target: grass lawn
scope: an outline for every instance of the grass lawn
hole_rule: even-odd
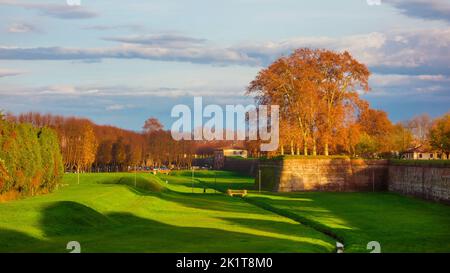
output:
[[[134,187],[134,175],[125,173],[111,174],[83,174],[78,185],[76,175],[71,174],[65,175],[63,182],[64,186],[53,193],[0,204],[0,252],[68,252],[65,245],[70,241],[80,241],[82,252],[330,252],[334,251],[334,239],[292,220],[252,205],[239,198],[230,198],[211,189],[204,189],[202,184],[195,182],[193,190],[190,176],[185,174],[172,176],[144,174],[137,174],[137,188]],[[224,172],[223,180],[230,175]],[[228,181],[234,181],[231,175]]]
[[[191,171],[180,171],[167,175],[137,174],[137,187],[134,187],[134,174],[123,173],[101,174],[83,174],[78,185],[76,175],[68,174],[63,179],[64,186],[53,193],[0,204],[0,252],[68,252],[65,245],[70,241],[79,241],[83,252],[333,252],[336,239],[344,242],[346,252],[370,252],[366,248],[368,241],[379,241],[382,252],[450,252],[450,207],[390,193],[327,193],[323,192],[279,193],[258,192],[252,187],[255,179],[226,171],[195,171],[193,183]],[[245,199],[229,197],[219,192],[229,188],[250,189],[250,194]]]
[[[251,191],[247,199],[251,203],[267,209],[300,221],[323,231],[334,235],[344,242],[346,252],[370,252],[366,248],[369,241],[378,241],[381,245],[381,252],[450,252],[450,206],[429,202],[392,193],[342,193],[320,192],[274,193]],[[219,178],[215,184],[210,175],[200,179],[209,185],[214,185],[221,190],[228,188],[253,188],[253,180],[249,179],[246,186],[243,178],[229,173],[230,177],[235,176],[234,183],[230,183],[224,178]]]

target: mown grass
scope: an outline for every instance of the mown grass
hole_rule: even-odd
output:
[[[346,252],[368,252],[367,243],[371,241],[379,241],[382,252],[450,252],[450,207],[390,193],[333,193],[317,192],[277,193],[259,192],[254,189],[254,179],[231,172],[219,171],[195,171],[193,181],[191,171],[181,171],[166,175],[136,174],[136,188],[133,174],[124,173],[110,174],[82,174],[79,186],[75,175],[66,175],[63,182],[66,186],[51,194],[0,204],[0,252],[67,252],[66,243],[73,240],[81,242],[82,252],[334,252],[335,237],[344,242]],[[252,190],[246,199],[228,197],[219,192],[229,188]]]
[[[121,173],[111,174],[82,174],[78,185],[76,175],[65,175],[62,187],[54,193],[0,204],[0,252],[68,252],[65,245],[70,241],[80,241],[82,252],[331,252],[335,249],[333,239],[294,221],[249,204],[238,198],[230,198],[211,189],[204,189],[204,184],[192,180],[187,174],[167,175],[136,174],[136,188],[133,174]],[[234,178],[227,173],[220,173],[221,179],[234,181]]]
[[[448,205],[433,203],[392,193],[368,193],[364,192],[354,193],[311,192],[279,193],[259,192],[252,190],[246,199],[248,202],[298,221],[332,236],[345,243],[346,252],[369,252],[366,245],[371,241],[376,241],[380,243],[382,252],[450,252],[450,209]],[[230,179],[218,179],[216,184],[212,184],[213,179],[211,175],[202,180],[210,186],[216,186],[219,190],[224,191],[228,188],[241,189],[254,189],[254,179],[248,179],[245,184],[245,177],[235,175]]]

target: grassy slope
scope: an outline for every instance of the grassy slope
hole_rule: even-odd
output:
[[[190,176],[155,176],[148,174],[139,174],[137,179],[138,189],[128,185],[134,185],[133,174],[83,174],[79,186],[75,175],[66,175],[63,182],[66,186],[51,194],[0,204],[0,252],[68,252],[65,248],[67,242],[75,240],[81,242],[82,252],[332,252],[334,247],[334,241],[326,236],[291,220],[266,211],[246,203],[238,198],[230,198],[221,194],[216,194],[210,188],[205,195],[202,187],[197,181],[192,194]]]
[[[344,240],[347,252],[369,252],[366,248],[368,241],[379,241],[383,252],[450,252],[450,207],[446,205],[433,203],[391,193],[336,193],[314,192],[288,193],[262,193],[252,192],[249,196],[250,200],[265,207],[291,216],[318,228],[335,234]],[[223,190],[229,187],[234,188],[253,188],[252,180],[246,186],[241,177],[236,177],[235,182],[230,184],[228,179],[218,179],[217,188]],[[205,182],[213,184],[212,178],[203,178]]]

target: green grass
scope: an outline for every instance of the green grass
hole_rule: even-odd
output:
[[[103,174],[83,174],[79,185],[75,175],[65,175],[62,188],[53,193],[0,204],[0,252],[69,252],[65,248],[68,241],[80,241],[83,252],[333,252],[336,239],[345,243],[345,252],[370,252],[366,248],[368,241],[379,241],[382,252],[450,252],[450,207],[390,193],[332,193],[318,192],[278,193],[258,192],[254,187],[254,179],[227,171],[195,171],[193,183],[191,171],[178,171],[167,175],[137,174],[135,189],[134,174],[123,173]],[[247,198],[232,198],[220,193],[229,188],[251,190]]]
[[[391,193],[340,193],[307,192],[303,193],[269,194],[254,195],[250,197],[255,201],[272,207],[276,210],[287,211],[300,219],[304,222],[323,231],[328,231],[344,241],[347,252],[367,252],[367,243],[371,241],[378,241],[381,245],[383,252],[450,252],[450,208],[445,205],[431,203]]]
[[[344,243],[346,252],[368,252],[367,243],[371,241],[378,241],[381,245],[382,252],[450,252],[450,209],[448,205],[433,203],[392,193],[368,193],[364,192],[356,193],[308,192],[286,193],[273,193],[265,192],[259,193],[253,190],[245,200],[250,203],[303,223],[331,236]],[[203,179],[204,183],[223,191],[229,188],[240,189],[254,189],[253,179],[249,179],[246,186],[241,177],[236,176],[231,183],[224,179],[220,179],[214,185],[211,178]]]
[[[134,174],[118,173],[116,174],[82,174],[79,185],[75,175],[69,174],[64,177],[63,186],[53,193],[0,204],[0,252],[68,252],[65,247],[69,241],[80,241],[82,252],[330,252],[334,251],[334,242],[332,238],[287,218],[252,205],[239,198],[231,198],[211,189],[204,190],[204,185],[195,180],[192,194],[192,185],[189,173],[180,173],[176,175],[164,175],[138,174],[136,183],[138,187],[134,188]],[[228,173],[219,173],[220,179],[232,181],[234,177]],[[197,176],[207,178],[212,173],[198,172]]]

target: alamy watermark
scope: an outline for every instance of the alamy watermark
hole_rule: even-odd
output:
[[[260,105],[257,107],[254,105],[225,105],[225,112],[221,106],[213,104],[203,107],[203,101],[202,97],[194,97],[194,107],[193,112],[188,105],[180,104],[173,107],[171,113],[171,117],[179,119],[172,124],[171,131],[171,135],[174,140],[196,140],[200,141],[205,140],[209,141],[216,140],[261,140],[260,151],[273,151],[277,150],[279,142],[279,105]],[[203,124],[203,118],[209,119]],[[224,128],[224,117],[226,126]]]
[[[71,250],[70,253],[81,253],[81,244],[77,241],[70,241],[69,243],[68,241],[66,248],[67,250]]]
[[[382,4],[382,1],[380,0],[366,0],[367,4],[371,6],[377,5],[378,6]]]
[[[81,4],[81,0],[66,0],[67,5],[72,6],[80,6]]]

